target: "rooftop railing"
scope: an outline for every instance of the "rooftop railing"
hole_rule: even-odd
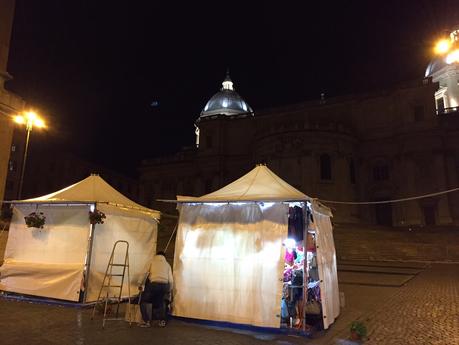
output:
[[[450,107],[441,109],[437,109],[436,112],[437,115],[444,115],[448,114],[459,113],[459,106],[457,107]]]

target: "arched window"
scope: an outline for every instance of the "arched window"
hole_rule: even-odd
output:
[[[332,175],[331,162],[331,157],[327,154],[322,154],[320,157],[320,175],[322,180],[331,180]]]

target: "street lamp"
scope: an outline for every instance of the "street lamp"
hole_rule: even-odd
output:
[[[438,41],[435,45],[434,50],[435,54],[439,55],[444,57],[446,63],[448,64],[459,63],[459,29],[452,31],[449,37],[444,37]]]
[[[34,126],[41,128],[45,127],[45,123],[36,113],[32,111],[28,111],[22,115],[18,115],[14,117],[14,121],[19,124],[26,126],[26,131],[27,133],[23,159],[18,193],[18,199],[21,199],[22,195],[23,182],[26,164],[27,155],[29,142],[30,134]]]

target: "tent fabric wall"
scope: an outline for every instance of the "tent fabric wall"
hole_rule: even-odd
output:
[[[42,205],[37,209],[37,205],[16,205],[13,210],[13,215],[3,265],[0,269],[0,290],[74,301],[78,301],[80,288],[82,283],[85,257],[87,252],[89,228],[88,217],[89,205],[60,206],[56,205]],[[44,229],[27,228],[23,217],[34,211],[43,212],[46,217],[46,224]]]
[[[279,328],[280,324],[279,314],[282,291],[282,274],[284,266],[282,241],[286,238],[288,229],[288,205],[281,203],[236,203],[228,204],[182,204],[177,235],[174,263],[174,315],[184,317],[231,322],[258,326]]]
[[[145,273],[147,263],[150,261],[156,250],[157,228],[157,220],[147,215],[130,210],[124,210],[120,208],[105,204],[98,204],[97,209],[105,213],[106,217],[103,224],[96,224],[93,235],[93,244],[86,302],[94,301],[97,299],[114,243],[118,240],[125,240],[129,242],[130,287],[131,296],[137,293],[138,283],[139,278]],[[120,243],[115,254],[114,263],[124,263],[125,245]],[[123,286],[123,297],[128,297],[127,273],[126,271],[125,282]],[[121,272],[122,267],[113,267],[113,273]],[[111,290],[112,295],[119,292],[118,288]],[[120,279],[114,276],[112,283],[114,285],[114,279]]]
[[[336,256],[332,230],[332,226],[330,218],[329,211],[325,212],[320,206],[313,204],[313,216],[316,227],[316,234],[317,256],[318,268],[320,283],[324,328],[327,329],[334,321],[338,316],[340,312],[339,289],[338,284],[337,271]]]

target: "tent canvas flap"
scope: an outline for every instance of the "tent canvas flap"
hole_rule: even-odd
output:
[[[324,328],[327,329],[334,321],[338,316],[340,312],[339,289],[338,283],[337,270],[336,255],[332,230],[332,226],[330,216],[322,213],[323,209],[315,210],[314,205],[313,206],[313,215],[316,228],[317,259],[319,278],[321,282],[320,286]]]
[[[264,207],[257,204],[230,204],[210,205],[206,204],[194,205],[184,204],[181,211],[177,235],[174,265],[174,314],[178,316],[279,328],[280,303],[282,294],[282,273],[284,268],[282,242],[287,235],[287,223],[288,206],[281,203],[275,203]]]

